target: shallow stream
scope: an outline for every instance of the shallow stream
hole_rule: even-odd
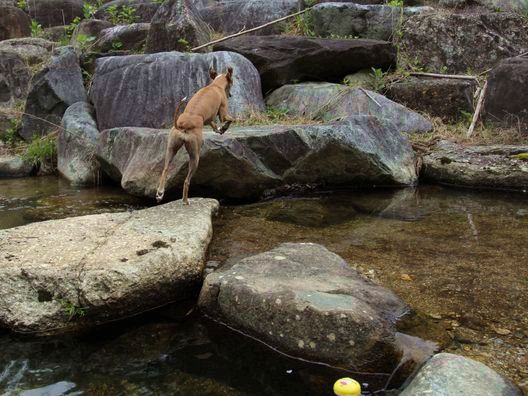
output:
[[[416,312],[415,319],[406,323],[404,331],[438,342],[444,350],[465,355],[481,361],[518,382],[528,380],[528,194],[472,192],[425,186],[417,189],[337,192],[302,198],[290,197],[251,205],[224,206],[216,220],[209,259],[220,263],[266,250],[286,241],[307,241],[320,243],[343,257],[355,268],[399,294]],[[31,339],[0,332],[0,395],[159,395],[329,395],[334,379],[347,374],[285,357],[252,340],[203,318],[190,304],[167,308],[80,336]],[[36,221],[102,212],[138,209],[152,204],[127,195],[115,186],[84,190],[74,189],[55,177],[0,180],[0,230]],[[355,376],[372,392],[381,389],[386,376]]]

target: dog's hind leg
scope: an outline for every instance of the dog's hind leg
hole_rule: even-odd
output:
[[[212,128],[214,131],[215,132],[220,134],[221,132],[217,125],[215,121],[211,121],[209,124]]]
[[[156,194],[156,198],[157,202],[161,202],[164,196],[167,176],[168,168],[172,159],[183,144],[184,140],[180,136],[180,132],[174,128],[170,132],[168,139],[164,166]]]
[[[201,137],[195,135],[195,138],[191,140],[185,141],[185,146],[189,156],[188,173],[186,178],[184,182],[183,191],[183,204],[189,205],[188,196],[188,192],[191,180],[198,167],[200,156],[200,151],[202,143]]]

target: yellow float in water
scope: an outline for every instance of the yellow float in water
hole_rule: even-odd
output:
[[[361,387],[358,382],[351,378],[343,378],[336,381],[333,388],[335,395],[340,396],[360,396],[361,392]]]

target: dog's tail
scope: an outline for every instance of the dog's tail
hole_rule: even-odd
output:
[[[179,116],[179,111],[181,106],[187,99],[187,97],[182,98],[176,107],[176,109],[174,115],[174,126],[175,128],[177,124],[177,120]]]

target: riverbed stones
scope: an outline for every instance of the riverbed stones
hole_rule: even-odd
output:
[[[370,281],[351,268],[343,259],[320,245],[309,243],[285,243],[272,250],[243,259],[228,268],[219,270],[207,276],[203,285],[198,304],[205,313],[261,340],[284,352],[295,356],[356,370],[392,370],[401,356],[395,341],[395,324],[399,318],[408,312],[408,308],[403,301],[390,291]]]
[[[432,124],[422,116],[398,104],[375,92],[355,88],[351,88],[341,84],[323,83],[301,83],[299,84],[285,85],[271,93],[265,100],[268,106],[286,113],[291,116],[300,116],[327,121],[345,118],[354,115],[369,115],[377,117],[382,123],[386,123],[390,128],[395,127],[398,132],[413,133],[422,133],[432,130]]]
[[[22,128],[19,134],[28,141],[32,140],[33,136],[47,134],[53,127],[49,122],[60,125],[63,114],[70,105],[80,101],[87,101],[78,57],[73,47],[59,47],[54,53],[45,68],[33,77],[30,92],[27,99],[24,115],[22,119]],[[30,117],[35,116],[40,118]]]
[[[0,41],[14,38],[27,37],[31,35],[31,18],[19,8],[10,6],[2,6],[0,3]]]
[[[146,52],[153,53],[167,51],[175,51],[188,52],[193,48],[210,42],[212,32],[209,26],[202,20],[198,11],[191,0],[169,0],[162,4],[152,19],[151,28],[147,39]]]
[[[476,188],[502,189],[513,190],[528,190],[528,162],[520,158],[519,154],[528,153],[528,146],[491,145],[487,146],[465,146],[446,141],[439,141],[429,154],[423,157],[423,166],[421,177],[429,182]]]
[[[504,60],[496,67],[491,72],[488,79],[488,85],[486,93],[484,109],[485,117],[489,121],[520,129],[521,133],[528,135],[528,58],[524,57],[517,57]]]
[[[34,165],[29,162],[25,160],[21,157],[16,155],[2,154],[0,152],[0,178],[23,177],[27,177],[32,173],[34,169]]]
[[[62,128],[59,132],[57,144],[57,168],[60,174],[68,180],[74,185],[96,185],[100,179],[100,174],[99,165],[95,158],[95,150],[99,133],[96,122],[94,118],[94,110],[88,103],[82,102],[77,102],[68,108],[65,113],[62,120]]]
[[[104,29],[99,33],[97,41],[94,44],[93,50],[103,52],[111,51],[112,49],[138,51],[142,51],[145,47],[146,42],[150,27],[150,24],[146,23],[134,23],[127,25],[120,25]]]
[[[517,55],[528,50],[528,31],[525,27],[525,21],[521,15],[510,13],[466,13],[462,14],[448,13],[419,14],[408,18],[403,25],[401,45],[402,53],[407,59],[418,61],[420,65],[426,67],[431,71],[439,71],[455,73],[481,72],[496,65],[500,60]]]
[[[9,51],[0,50],[0,104],[3,105],[10,106],[14,105],[17,100],[23,100],[27,95],[31,74],[29,69],[21,56],[16,53]]]
[[[0,326],[19,332],[57,333],[80,329],[107,321],[112,321],[183,298],[200,285],[208,245],[212,235],[211,217],[218,209],[218,202],[210,199],[192,199],[187,207],[179,201],[139,211],[85,216],[36,223],[0,231]]]
[[[370,116],[354,116],[341,121],[318,125],[239,127],[233,127],[223,136],[205,130],[199,168],[192,180],[191,193],[234,199],[257,199],[279,187],[292,186],[354,186],[390,185],[397,186],[415,184],[416,178],[414,154],[408,141],[393,127],[386,127],[377,118]],[[139,128],[118,128],[102,131],[97,148],[97,155],[103,170],[128,192],[134,195],[153,197],[163,167],[168,131]],[[173,189],[173,194],[180,196],[182,184],[187,172],[188,157],[184,149],[179,151],[169,167],[167,190]]]
[[[256,27],[294,13],[298,11],[299,0],[269,0],[265,1],[257,0],[230,0],[216,3],[205,7],[201,7],[199,11],[201,18],[217,32],[228,34],[236,33],[242,30]],[[275,24],[259,30],[253,34],[260,35],[280,34],[284,28],[284,24]]]
[[[499,395],[506,396],[522,396],[520,389],[507,379],[480,362],[460,356],[448,353],[441,353],[432,357],[419,371],[415,377],[400,395],[403,396],[416,396],[441,394],[447,396]]]
[[[417,111],[424,112],[435,117],[439,117],[445,122],[454,122],[462,118],[464,113],[472,113],[474,110],[474,95],[478,87],[478,83],[474,80],[453,79],[445,78],[428,78],[408,77],[403,80],[390,84],[387,90],[387,96],[393,100]]]
[[[225,72],[229,66],[234,68],[234,82],[229,100],[229,112],[235,117],[244,117],[264,109],[264,105],[258,72],[248,60],[236,53],[218,52],[207,54],[195,54],[172,52],[146,55],[137,55],[99,58],[96,62],[96,70],[91,90],[91,98],[95,106],[99,130],[117,127],[131,126],[155,128],[172,126],[176,105],[184,98],[190,99],[194,93],[211,82],[208,71],[212,65],[218,72]]]
[[[432,7],[406,7],[402,8],[388,5],[374,4],[364,5],[353,3],[346,3],[330,2],[316,5],[311,11],[311,15],[313,19],[314,31],[315,35],[319,37],[346,37],[355,38],[359,37],[363,38],[379,40],[392,40],[401,23],[407,17],[433,11]]]
[[[286,84],[307,81],[318,81],[341,82],[345,76],[359,70],[371,67],[385,69],[396,65],[396,50],[390,42],[358,39],[359,40],[328,39],[286,36],[258,36],[250,37],[242,36],[214,45],[214,51],[223,50],[237,52],[249,59],[257,68],[261,76],[263,89],[265,93]]]
[[[130,17],[129,19],[122,22],[127,23],[150,23],[153,17],[160,6],[161,2],[150,0],[115,0],[111,1],[104,1],[104,4],[96,11],[95,16],[98,19],[110,20],[110,15],[109,8],[115,8],[118,12],[123,11],[124,7],[128,7],[128,11],[133,9],[133,13],[129,13]]]
[[[36,21],[44,27],[48,27],[68,25],[77,17],[83,17],[83,0],[39,0],[34,2],[30,2],[29,13],[32,19]]]

